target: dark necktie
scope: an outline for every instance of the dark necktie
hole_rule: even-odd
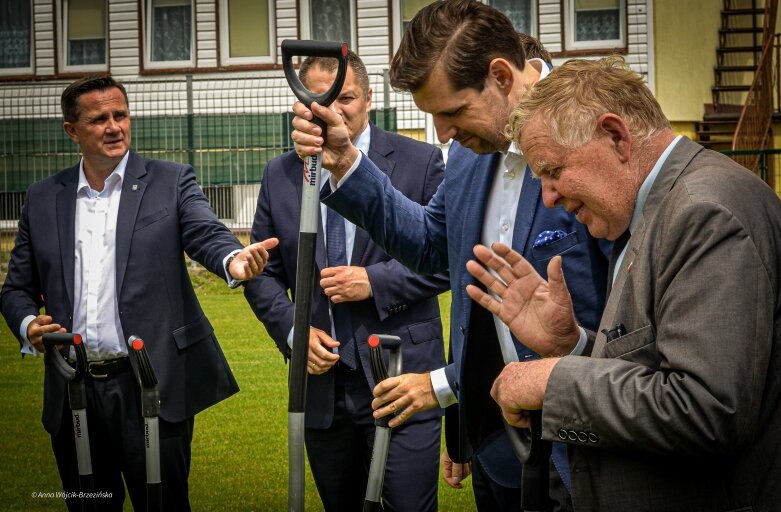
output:
[[[612,288],[615,266],[620,255],[626,246],[631,236],[629,229],[620,235],[618,239],[615,240],[609,261],[608,274],[608,289],[607,287],[608,296]]]
[[[339,352],[341,362],[353,369],[357,367],[356,349],[353,337],[351,321],[346,303],[332,304],[331,309],[336,338],[340,343]],[[346,250],[345,222],[343,217],[332,209],[328,209],[326,223],[327,263],[329,267],[343,266],[347,265]]]

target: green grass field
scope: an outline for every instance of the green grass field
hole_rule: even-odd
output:
[[[240,393],[196,416],[190,484],[193,510],[214,511],[284,511],[287,507],[287,366],[271,340],[246,303],[240,290],[229,290],[223,282],[204,272],[195,272],[194,279],[201,303],[212,323],[241,389]],[[65,510],[64,502],[57,499],[31,498],[33,492],[57,492],[60,486],[48,437],[40,422],[42,402],[43,360],[29,357],[20,359],[18,345],[4,321],[0,325],[0,430],[3,434],[0,438],[0,509],[11,511]],[[475,510],[471,487],[460,490],[449,489],[440,478],[439,497],[441,511],[464,511]],[[306,486],[306,509],[311,512],[323,509],[309,471]],[[449,298],[447,294],[441,297],[444,324],[448,322]],[[125,510],[131,510],[127,499]]]

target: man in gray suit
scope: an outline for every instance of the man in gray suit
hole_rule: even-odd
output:
[[[509,365],[495,381],[492,392],[508,421],[520,427],[528,424],[527,411],[542,409],[544,438],[569,443],[573,503],[576,511],[672,511],[777,510],[781,499],[781,381],[776,370],[781,364],[781,203],[775,193],[754,175],[728,158],[675,134],[645,84],[616,57],[596,61],[571,61],[552,73],[519,103],[510,120],[512,133],[542,184],[544,204],[573,210],[594,236],[616,240],[612,286],[598,333],[589,333],[591,357],[563,356]],[[579,334],[558,256],[550,264],[545,282],[520,255],[503,245],[494,244],[493,251],[478,245],[475,256],[501,277],[501,281],[473,260],[467,269],[498,296],[499,300],[470,285],[469,295],[508,323],[514,335],[538,352],[554,356],[569,353]]]

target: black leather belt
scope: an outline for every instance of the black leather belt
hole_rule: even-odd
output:
[[[115,376],[131,370],[131,364],[128,357],[119,357],[121,358],[114,359],[88,362],[87,367],[87,374],[96,379],[102,379]]]

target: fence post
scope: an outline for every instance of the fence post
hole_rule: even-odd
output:
[[[389,79],[389,69],[385,68],[383,71],[383,103],[382,107],[383,115],[383,128],[387,131],[393,130],[392,129],[390,117],[390,88],[391,90]]]
[[[195,154],[194,131],[194,119],[192,75],[188,74],[186,77],[187,112],[187,142],[188,162],[190,166],[195,167]]]
[[[759,175],[763,181],[768,182],[767,177],[768,175],[767,154],[764,150],[760,150],[759,167]]]

